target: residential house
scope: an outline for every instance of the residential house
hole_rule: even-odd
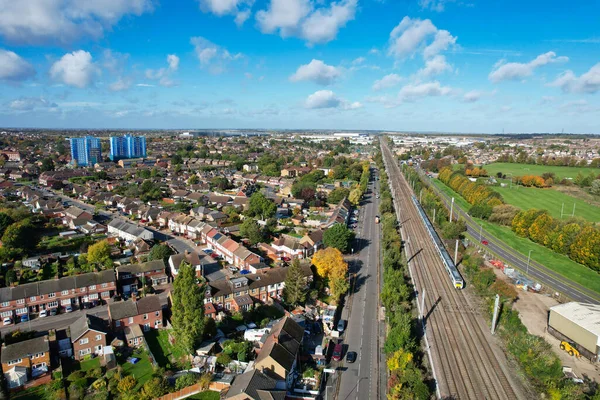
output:
[[[193,252],[185,251],[185,253],[175,254],[170,256],[168,262],[171,274],[175,278],[178,274],[181,263],[185,261],[194,268],[197,278],[202,278],[206,267],[218,267],[218,262],[202,251]]]
[[[89,354],[102,355],[104,347],[107,345],[107,338],[108,330],[105,321],[98,317],[91,315],[83,315],[69,326],[70,338],[73,349],[73,354],[76,360],[81,360]]]
[[[121,331],[126,327],[130,327],[135,324],[140,325],[145,332],[152,328],[157,329],[162,327],[163,317],[161,302],[158,295],[148,295],[138,300],[136,296],[132,296],[132,298],[126,301],[110,303],[108,309],[109,320],[113,329]]]
[[[128,242],[133,242],[139,239],[153,240],[154,236],[153,232],[147,229],[133,224],[117,218],[114,218],[108,225],[108,233],[118,237]]]
[[[49,373],[51,365],[49,340],[48,335],[8,345],[3,344],[1,351],[0,358],[2,365],[2,370],[5,375],[9,389],[16,389],[22,386],[31,379],[39,378]]]
[[[166,274],[164,261],[162,260],[155,260],[143,263],[120,266],[116,268],[117,274],[117,279],[121,287],[122,293],[129,295],[132,292],[137,292],[138,288],[142,287],[145,282],[149,282],[154,286],[168,283],[168,278]]]
[[[277,390],[277,380],[268,376],[257,369],[251,369],[242,374],[236,376],[224,398],[234,400],[283,400],[286,396],[286,391],[282,390]]]
[[[306,234],[300,239],[300,243],[305,249],[305,258],[311,257],[320,249],[324,247],[323,238],[323,233],[325,232],[319,229]]]
[[[64,213],[63,224],[69,226],[72,230],[85,224],[93,219],[93,215],[86,211],[74,206],[72,206],[65,210]]]
[[[275,249],[280,257],[286,257],[292,259],[296,258],[300,259],[304,258],[305,249],[299,241],[293,238],[286,235],[282,235],[281,237],[275,240],[271,243],[271,247]]]
[[[262,372],[266,375],[278,381],[285,381],[287,389],[291,388],[298,375],[297,367],[298,355],[303,339],[304,329],[291,318],[286,316],[284,317],[273,326],[264,343],[255,361],[254,368]]]

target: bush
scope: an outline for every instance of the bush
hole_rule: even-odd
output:
[[[484,219],[488,219],[491,215],[493,210],[492,206],[485,204],[476,204],[469,209],[469,213],[472,217]]]
[[[103,376],[102,368],[94,368],[87,371],[87,375],[85,375],[89,378],[99,378]]]
[[[71,382],[77,381],[77,380],[85,377],[85,373],[82,371],[74,371],[68,376],[67,380]]]
[[[193,373],[188,373],[186,374],[181,376],[177,378],[175,384],[175,388],[176,390],[180,390],[186,387],[190,386],[194,384],[198,381],[198,377]]]

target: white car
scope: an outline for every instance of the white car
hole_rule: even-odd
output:
[[[42,318],[47,317],[47,311],[45,310],[41,310],[39,313],[39,318]]]
[[[3,320],[3,324],[4,326],[9,325],[13,324],[11,323],[13,322],[11,317],[5,317]]]
[[[73,311],[73,310],[72,306],[68,305],[65,308],[65,313],[69,313]]]

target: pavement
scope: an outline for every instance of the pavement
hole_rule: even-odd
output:
[[[381,280],[380,261],[380,228],[375,222],[375,217],[378,213],[379,201],[374,194],[379,192],[379,180],[372,184],[364,198],[363,206],[360,210],[354,253],[349,259],[349,273],[355,275],[340,318],[348,321],[343,337],[344,348],[343,359],[338,364],[335,378],[339,378],[335,398],[340,400],[385,399],[385,377],[386,369],[382,352],[383,338],[379,335],[384,331],[382,323],[378,320],[379,310],[379,297]],[[346,362],[347,351],[354,351],[358,353],[357,361],[352,364]]]
[[[574,301],[595,304],[600,304],[600,295],[586,288],[551,270],[545,266],[522,254],[507,245],[482,228],[476,221],[455,203],[453,210],[455,215],[459,215],[467,224],[467,233],[477,241],[476,243],[485,250],[490,252],[497,256],[535,281],[543,285],[561,293]],[[449,208],[451,200],[449,196],[442,192],[434,185],[430,183],[429,187],[435,191],[444,201]],[[420,171],[425,182],[429,182],[429,178]],[[479,244],[487,241],[487,245]]]

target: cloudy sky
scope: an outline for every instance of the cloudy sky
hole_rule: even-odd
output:
[[[0,0],[0,126],[67,128],[298,128],[371,129],[468,132],[600,132],[600,3],[586,1],[565,3],[561,0],[540,1],[422,0],[39,0]]]

